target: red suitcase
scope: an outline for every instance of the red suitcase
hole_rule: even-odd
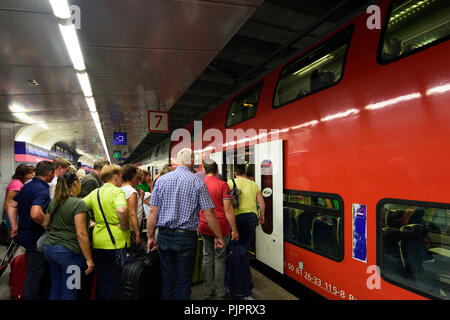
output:
[[[11,295],[14,300],[24,300],[24,287],[27,271],[27,259],[25,253],[14,258],[10,262],[10,267],[11,269],[9,281],[9,286]]]

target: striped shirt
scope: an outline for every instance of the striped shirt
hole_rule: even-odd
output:
[[[175,170],[164,175],[157,179],[150,200],[150,205],[158,207],[158,216],[157,227],[197,231],[199,223],[199,211],[215,208],[205,184],[201,179],[191,172],[189,168],[184,166],[178,166]]]

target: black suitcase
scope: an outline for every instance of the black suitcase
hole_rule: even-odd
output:
[[[139,257],[135,260],[125,265],[122,270],[121,277],[121,300],[161,300],[161,273],[160,260],[157,251],[153,252],[147,253]]]

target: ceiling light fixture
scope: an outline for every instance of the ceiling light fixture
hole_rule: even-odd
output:
[[[85,96],[86,97],[92,97],[93,95],[91,86],[88,74],[86,73],[88,72],[77,72],[77,75],[80,85]]]
[[[99,117],[98,112],[91,112],[91,115],[93,119],[94,123],[102,124],[101,123]]]
[[[66,46],[68,52],[74,67],[78,71],[85,71],[85,66],[83,57],[78,39],[75,27],[71,22],[67,24],[58,24]]]
[[[93,97],[87,97],[85,98],[88,106],[91,113],[93,112],[97,112],[95,101]]]
[[[63,19],[67,19],[71,17],[71,13],[67,0],[49,0],[51,6],[54,14],[57,17]]]
[[[96,107],[88,74],[85,71],[86,67],[75,27],[71,20],[71,11],[67,0],[48,0],[52,8],[54,15],[65,21],[59,21],[58,25],[64,41],[67,50],[74,67],[77,72],[77,76],[88,106],[96,128],[103,145],[107,158],[111,162],[98,113]]]

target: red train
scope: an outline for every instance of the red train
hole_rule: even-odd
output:
[[[233,164],[240,161],[248,163],[270,207],[266,215],[266,223],[256,229],[256,259],[329,299],[450,299],[450,176],[448,166],[450,155],[450,56],[450,6],[445,0],[403,0],[378,2],[381,15],[381,29],[370,29],[368,20],[377,17],[365,12],[293,59],[277,68],[206,115],[202,123],[202,132],[195,137],[194,147],[199,155],[211,157],[220,163],[222,176],[228,179],[233,175]],[[172,144],[171,150],[175,152],[180,149],[181,142]],[[234,140],[232,129],[241,136]]]

